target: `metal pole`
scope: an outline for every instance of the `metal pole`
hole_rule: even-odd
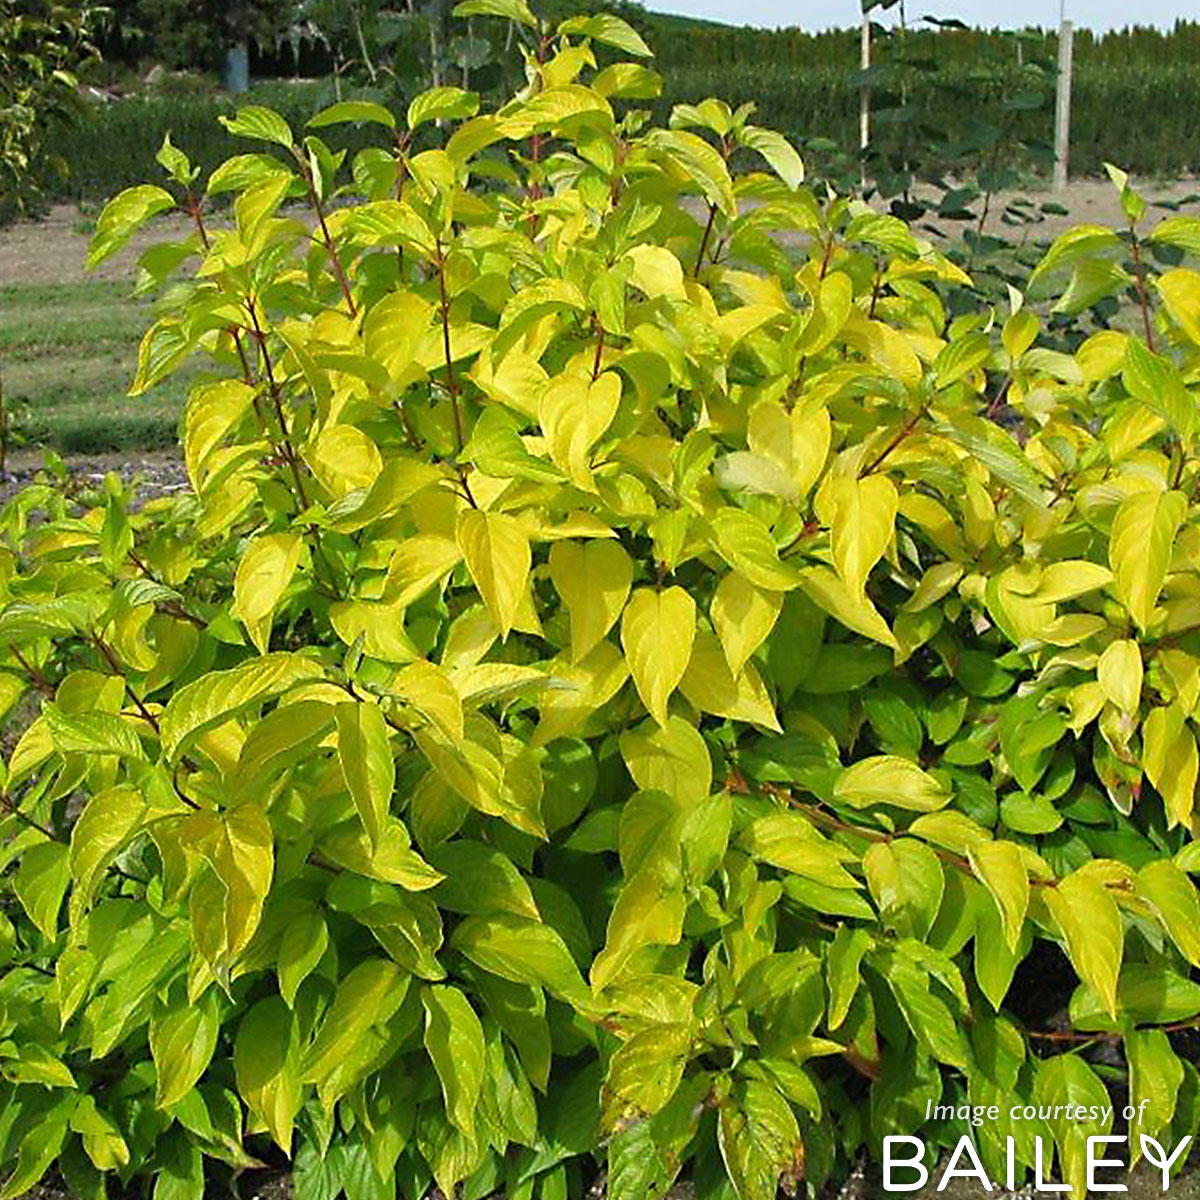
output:
[[[1073,56],[1073,26],[1070,21],[1062,20],[1060,27],[1058,53],[1058,72],[1055,123],[1055,153],[1054,190],[1063,190],[1067,187],[1070,131],[1070,112]]]

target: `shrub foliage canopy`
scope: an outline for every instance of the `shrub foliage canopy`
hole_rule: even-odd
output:
[[[1000,1106],[1001,1120],[976,1131],[988,1170],[1000,1177],[1007,1134],[1030,1166],[1035,1134],[1054,1141],[1061,1175],[1081,1189],[1088,1123],[1011,1121],[1012,1104],[1107,1104],[1089,1039],[1122,1045],[1146,1132],[1177,1140],[1200,1123],[1200,1078],[1170,1039],[1200,1012],[1200,904],[1194,884],[1200,612],[1196,374],[1200,343],[1200,277],[1184,266],[1153,274],[1147,252],[1200,253],[1200,220],[1172,216],[1145,232],[1144,204],[1125,186],[1128,231],[1084,227],[1059,239],[1029,282],[1031,298],[1061,290],[1066,313],[1129,289],[1137,330],[1100,329],[1070,352],[1049,342],[1023,294],[985,304],[961,269],[896,218],[803,187],[801,160],[783,139],[715,100],[677,110],[663,129],[626,104],[657,91],[640,37],[611,15],[535,31],[526,89],[494,113],[452,86],[419,95],[402,118],[368,102],[338,104],[312,124],[371,124],[381,143],[350,160],[253,106],[229,122],[250,149],[216,170],[204,194],[234,193],[232,227],[207,226],[195,171],[169,142],[160,156],[170,182],[122,192],[99,218],[92,260],[114,253],[148,216],[179,206],[194,232],[142,255],[142,286],[162,289],[161,315],[142,341],[135,394],[198,355],[208,365],[187,406],[181,441],[193,492],[136,507],[115,479],[85,505],[52,480],[26,489],[3,510],[3,700],[38,702],[4,769],[0,935],[0,1197],[18,1196],[55,1163],[81,1195],[101,1196],[106,1176],[154,1175],[157,1200],[202,1196],[205,1162],[243,1169],[277,1146],[293,1159],[300,1197],[505,1193],[514,1200],[579,1195],[589,1154],[604,1164],[613,1200],[660,1196],[683,1169],[706,1199],[772,1200],[778,1186],[818,1185],[890,1134],[920,1130],[928,1102]],[[1078,976],[1066,1031],[1047,1041],[1007,999],[1019,963],[1056,943]],[[520,0],[468,0],[460,9],[534,23]],[[964,1131],[945,1121],[926,1132],[936,1146]],[[752,173],[731,176],[734,151],[756,156]]]

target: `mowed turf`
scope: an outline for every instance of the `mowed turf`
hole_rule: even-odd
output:
[[[10,426],[10,449],[48,447],[70,454],[164,448],[174,444],[188,379],[186,371],[136,399],[126,395],[135,371],[139,340],[154,317],[151,305],[132,296],[131,282],[86,278],[82,281],[0,285],[0,371]]]

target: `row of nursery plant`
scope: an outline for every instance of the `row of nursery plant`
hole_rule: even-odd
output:
[[[48,474],[0,513],[0,690],[14,730],[0,794],[0,1197],[18,1197],[54,1168],[81,1198],[151,1178],[156,1200],[200,1199],[207,1177],[290,1161],[299,1200],[428,1196],[576,1199],[602,1170],[611,1200],[656,1198],[683,1175],[704,1200],[772,1200],[778,1187],[814,1192],[894,1133],[922,1134],[933,1156],[971,1129],[962,1119],[926,1121],[932,1105],[999,1106],[1001,1118],[974,1131],[987,1170],[1000,1179],[1009,1134],[1022,1172],[1046,1138],[1061,1178],[1083,1191],[1087,1136],[1110,1131],[1107,1084],[1128,1085],[1145,1133],[1173,1147],[1200,1125],[1200,1075],[1182,1048],[1200,1013],[1196,715],[1200,691],[1200,274],[1200,219],[1176,215],[1155,224],[1117,171],[1128,227],[1074,229],[1000,305],[985,301],[961,269],[896,218],[805,184],[789,142],[717,100],[677,108],[661,128],[632,106],[652,84],[641,37],[612,15],[540,26],[519,0],[467,0],[457,11],[515,19],[526,42],[526,86],[495,112],[454,86],[420,94],[402,114],[365,102],[337,104],[299,131],[262,106],[226,120],[247,149],[202,179],[179,147],[162,146],[166,182],[122,192],[101,215],[90,257],[101,262],[158,212],[186,213],[192,231],[141,254],[141,287],[160,291],[160,316],[142,340],[134,394],[199,359],[181,435],[191,492],[142,504],[114,478],[92,494]],[[1065,350],[1042,330],[1046,304],[1081,317],[1112,295],[1130,318]],[[1031,1004],[1021,978],[1059,960],[1068,979],[1055,1022]],[[350,158],[321,140],[335,122],[358,122],[376,141]],[[1091,1107],[1094,1121],[1010,1118],[1013,1105]],[[232,195],[232,225],[205,219],[210,199]]]

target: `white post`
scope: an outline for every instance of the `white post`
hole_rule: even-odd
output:
[[[1055,152],[1054,189],[1060,191],[1066,188],[1068,180],[1068,170],[1070,127],[1070,115],[1073,51],[1073,23],[1064,19],[1060,26],[1058,53],[1058,72],[1055,123]]]
[[[864,83],[860,91],[860,149],[865,152],[870,140],[870,88]],[[861,70],[866,71],[871,65],[871,45],[870,12],[864,9],[862,16],[860,58]],[[866,185],[865,160],[861,168],[861,182],[864,189]]]

